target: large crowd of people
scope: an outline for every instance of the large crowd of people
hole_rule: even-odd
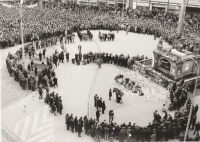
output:
[[[80,6],[74,3],[65,3],[47,2],[43,2],[43,7],[42,11],[39,7],[29,8],[23,8],[23,22],[24,42],[31,42],[36,35],[42,40],[50,37],[54,37],[64,35],[67,28],[73,29],[75,32],[78,29],[95,29],[120,30],[127,30],[133,32],[153,35],[156,37],[162,36],[163,39],[171,44],[173,43],[173,39],[177,36],[177,29],[178,15],[169,12],[165,12],[161,10],[155,9],[151,11],[145,11],[141,10],[135,11],[128,9],[122,15],[122,10],[118,7],[92,6]],[[9,8],[4,7],[0,4],[0,24],[2,28],[0,28],[0,44],[1,48],[5,48],[13,46],[18,44],[21,42],[20,33],[20,15],[18,11],[15,7]],[[200,21],[200,17],[198,13],[186,13],[185,23],[183,33],[181,36],[183,38],[187,38],[182,47],[192,51],[193,42],[191,38],[200,33],[197,29],[197,25]],[[14,3],[9,3],[12,5]]]
[[[40,95],[39,98],[43,98],[42,92],[43,94],[42,88],[49,87],[53,87],[58,86],[57,81],[56,74],[54,70],[54,68],[58,66],[61,61],[63,64],[64,56],[64,50],[59,53],[56,49],[52,56],[48,57],[45,57],[47,47],[50,47],[56,45],[59,40],[56,37],[53,43],[49,38],[44,40],[46,44],[41,46],[41,41],[39,40],[34,41],[30,44],[25,45],[24,49],[25,55],[25,56],[28,55],[30,60],[30,61],[27,66],[23,67],[24,63],[19,60],[22,59],[22,48],[18,49],[15,54],[8,53],[8,55],[6,59],[6,63],[8,71],[10,75],[10,76],[14,76],[15,81],[19,82],[20,86],[25,90],[28,89],[34,91],[37,87]],[[44,62],[39,63],[35,63],[33,59],[31,58],[35,56],[35,55],[39,57],[40,62],[43,57],[46,61],[45,65]],[[43,49],[42,53],[37,54],[36,51],[40,49]],[[66,53],[66,57],[68,54],[70,53]]]

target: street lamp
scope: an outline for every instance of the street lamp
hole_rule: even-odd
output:
[[[124,17],[124,0],[123,1],[123,10],[122,13]]]
[[[23,30],[23,22],[22,24],[23,21],[22,20],[23,16],[22,18],[23,14],[22,16],[23,8],[23,0],[20,0],[20,8],[19,8],[16,6],[6,4],[2,3],[0,3],[1,5],[6,7],[11,8],[13,7],[17,9],[18,11],[19,9],[20,15],[20,23],[21,35],[22,49],[22,61],[23,69],[25,69],[24,58],[24,45]],[[32,4],[34,5],[25,6],[25,8],[32,8],[37,6],[37,4]]]
[[[169,10],[169,0],[168,0],[167,7],[167,13]]]
[[[182,32],[184,23],[185,14],[186,4],[186,0],[182,0],[180,13],[179,18],[178,27],[178,31],[177,29],[179,36]]]
[[[199,69],[200,69],[198,64],[197,61],[196,61],[191,57],[189,57],[190,59],[194,61],[194,62],[197,66],[197,75],[195,83],[195,87],[192,95],[192,99],[191,103],[190,110],[189,114],[188,119],[186,130],[184,138],[184,142],[186,141],[188,132],[189,131],[189,127],[191,118],[192,112],[194,101],[194,96],[196,92],[196,89],[199,76]]]

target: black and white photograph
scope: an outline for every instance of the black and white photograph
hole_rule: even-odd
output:
[[[200,0],[0,0],[0,60],[1,118],[1,142],[151,142],[200,141],[200,114],[198,110],[200,103]]]

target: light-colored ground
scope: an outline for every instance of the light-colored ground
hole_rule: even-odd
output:
[[[66,48],[70,55],[70,62],[60,63],[59,67],[55,69],[58,80],[59,88],[50,88],[50,92],[54,91],[62,97],[63,103],[63,115],[52,116],[54,120],[48,123],[45,119],[46,114],[51,118],[51,114],[43,100],[39,100],[37,90],[28,95],[10,106],[2,110],[2,116],[1,114],[2,123],[22,139],[29,141],[28,139],[33,139],[46,138],[47,142],[50,135],[54,135],[54,137],[57,142],[79,141],[88,142],[94,140],[83,133],[81,138],[78,138],[77,133],[73,134],[66,130],[64,117],[66,113],[68,113],[78,117],[87,115],[90,110],[91,117],[95,118],[95,111],[93,98],[96,93],[106,101],[106,110],[105,114],[101,114],[100,119],[101,121],[106,120],[108,123],[108,111],[113,108],[115,115],[114,121],[119,124],[123,122],[127,123],[129,122],[136,123],[139,125],[144,126],[153,120],[153,111],[158,110],[161,115],[163,115],[160,110],[163,103],[167,101],[167,99],[156,101],[148,101],[136,96],[131,97],[127,95],[123,96],[123,104],[119,105],[115,102],[115,97],[114,94],[111,101],[108,100],[108,90],[116,86],[108,82],[115,74],[124,70],[125,69],[114,65],[103,64],[101,69],[97,70],[97,65],[92,63],[88,65],[82,65],[78,66],[71,63],[71,58],[74,58],[74,54],[78,52],[78,45],[82,44],[82,53],[86,53],[90,51],[95,52],[99,52],[97,51],[112,53],[113,55],[122,53],[126,55],[134,56],[138,54],[141,55],[146,55],[151,58],[153,49],[155,49],[158,42],[158,39],[154,41],[152,36],[129,33],[127,36],[125,32],[120,31],[117,35],[115,31],[115,41],[100,42],[98,38],[98,31],[92,31],[94,37],[94,41],[84,41],[80,43],[79,39],[75,37],[75,43],[66,44]],[[19,47],[13,47],[5,50],[1,50],[1,71],[2,73],[1,77],[2,81],[1,90],[2,101],[6,105],[27,92],[22,90],[14,80],[7,72],[5,61],[8,52],[14,53]],[[56,47],[47,48],[47,56],[50,56],[54,51]],[[53,132],[46,131],[46,128],[53,126]],[[40,134],[30,135],[33,133],[38,131],[41,130]],[[38,57],[34,57],[35,62],[39,62]],[[164,43],[164,47],[169,47],[168,43]],[[26,56],[27,62],[31,61]],[[90,106],[88,103],[89,98],[91,103]],[[26,106],[26,111],[24,112],[24,106]],[[195,100],[199,102],[199,97]],[[12,92],[14,95],[9,96]],[[21,127],[20,131],[16,130]],[[47,137],[47,133],[51,133]],[[88,104],[90,109],[88,111]],[[199,113],[197,118],[199,120]]]
[[[113,55],[122,53],[126,55],[134,56],[138,54],[141,55],[146,55],[149,57],[153,56],[151,50],[155,49],[158,42],[158,38],[157,40],[153,40],[153,36],[149,36],[141,34],[137,34],[129,33],[127,36],[125,32],[121,31],[117,34],[115,31],[116,37],[114,42],[110,41],[102,42],[98,39],[98,31],[94,31],[93,33],[94,37],[94,41],[92,42],[88,41],[84,42],[81,43],[82,47],[82,53],[86,53],[90,51],[97,52],[99,51],[96,44],[97,43],[101,51],[101,52],[112,53]],[[12,102],[18,98],[22,95],[26,94],[29,90],[22,90],[18,83],[19,82],[15,82],[13,77],[10,77],[9,73],[7,71],[6,64],[5,60],[9,52],[13,54],[19,49],[20,45],[18,45],[18,46],[6,49],[0,51],[1,60],[0,64],[1,64],[1,98],[2,96],[1,107],[2,107]],[[74,44],[66,45],[67,50],[71,51],[70,52],[70,56],[72,57],[76,53],[78,53],[77,48],[80,43],[79,39],[76,36]],[[52,47],[51,48],[47,48],[46,54],[50,56],[54,50],[56,48]],[[30,61],[26,55],[25,57],[26,61],[25,62],[26,66]],[[39,62],[38,56],[34,57],[35,62]],[[168,45],[164,43],[164,47],[168,47]],[[108,30],[104,32],[108,33]],[[38,55],[39,51],[37,51]]]

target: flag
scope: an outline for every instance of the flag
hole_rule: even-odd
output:
[[[23,0],[20,0],[20,4],[22,5],[23,4]]]

